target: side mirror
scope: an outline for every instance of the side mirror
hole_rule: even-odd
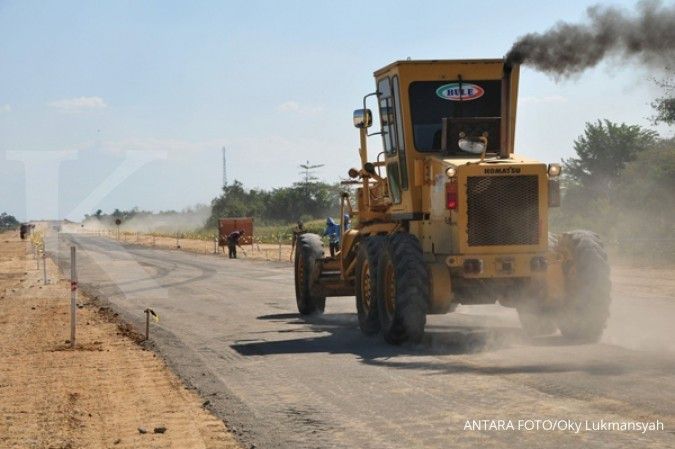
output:
[[[356,128],[367,128],[372,126],[372,114],[370,109],[356,109],[353,114],[353,123]]]

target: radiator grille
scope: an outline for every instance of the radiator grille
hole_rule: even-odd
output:
[[[468,246],[507,245],[533,245],[539,242],[538,177],[533,176],[471,176],[467,178],[468,238]]]

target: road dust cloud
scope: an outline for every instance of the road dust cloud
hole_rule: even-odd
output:
[[[211,207],[196,207],[198,208],[177,212],[167,212],[153,213],[143,212],[137,213],[129,217],[122,217],[119,229],[122,232],[155,233],[182,233],[195,231],[204,227],[211,213]],[[99,217],[94,216],[86,219],[82,224],[82,231],[100,231],[113,230],[117,228],[115,221],[117,217],[110,215]]]
[[[588,23],[576,24],[560,22],[544,33],[530,33],[520,38],[513,46],[506,57],[507,62],[528,65],[557,77],[566,77],[595,66],[604,59],[613,57],[622,62],[627,59],[644,65],[651,69],[663,70],[667,67],[675,67],[675,3],[664,7],[660,1],[641,1],[637,5],[635,14],[629,14],[620,8],[597,5],[587,9]]]

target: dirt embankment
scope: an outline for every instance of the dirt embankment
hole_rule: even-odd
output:
[[[204,401],[182,384],[151,351],[144,350],[128,337],[84,298],[80,298],[78,311],[77,347],[73,351],[66,342],[69,337],[69,290],[67,280],[60,279],[56,266],[48,261],[49,285],[43,285],[42,267],[38,270],[27,243],[20,241],[14,234],[0,234],[0,377],[0,448],[240,448],[224,424],[203,408]]]

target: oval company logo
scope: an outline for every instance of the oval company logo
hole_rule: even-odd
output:
[[[461,91],[460,88],[460,83],[451,83],[440,86],[436,91],[437,96],[444,99],[452,101],[468,101],[477,99],[483,96],[485,91],[482,87],[471,83],[461,83]]]

